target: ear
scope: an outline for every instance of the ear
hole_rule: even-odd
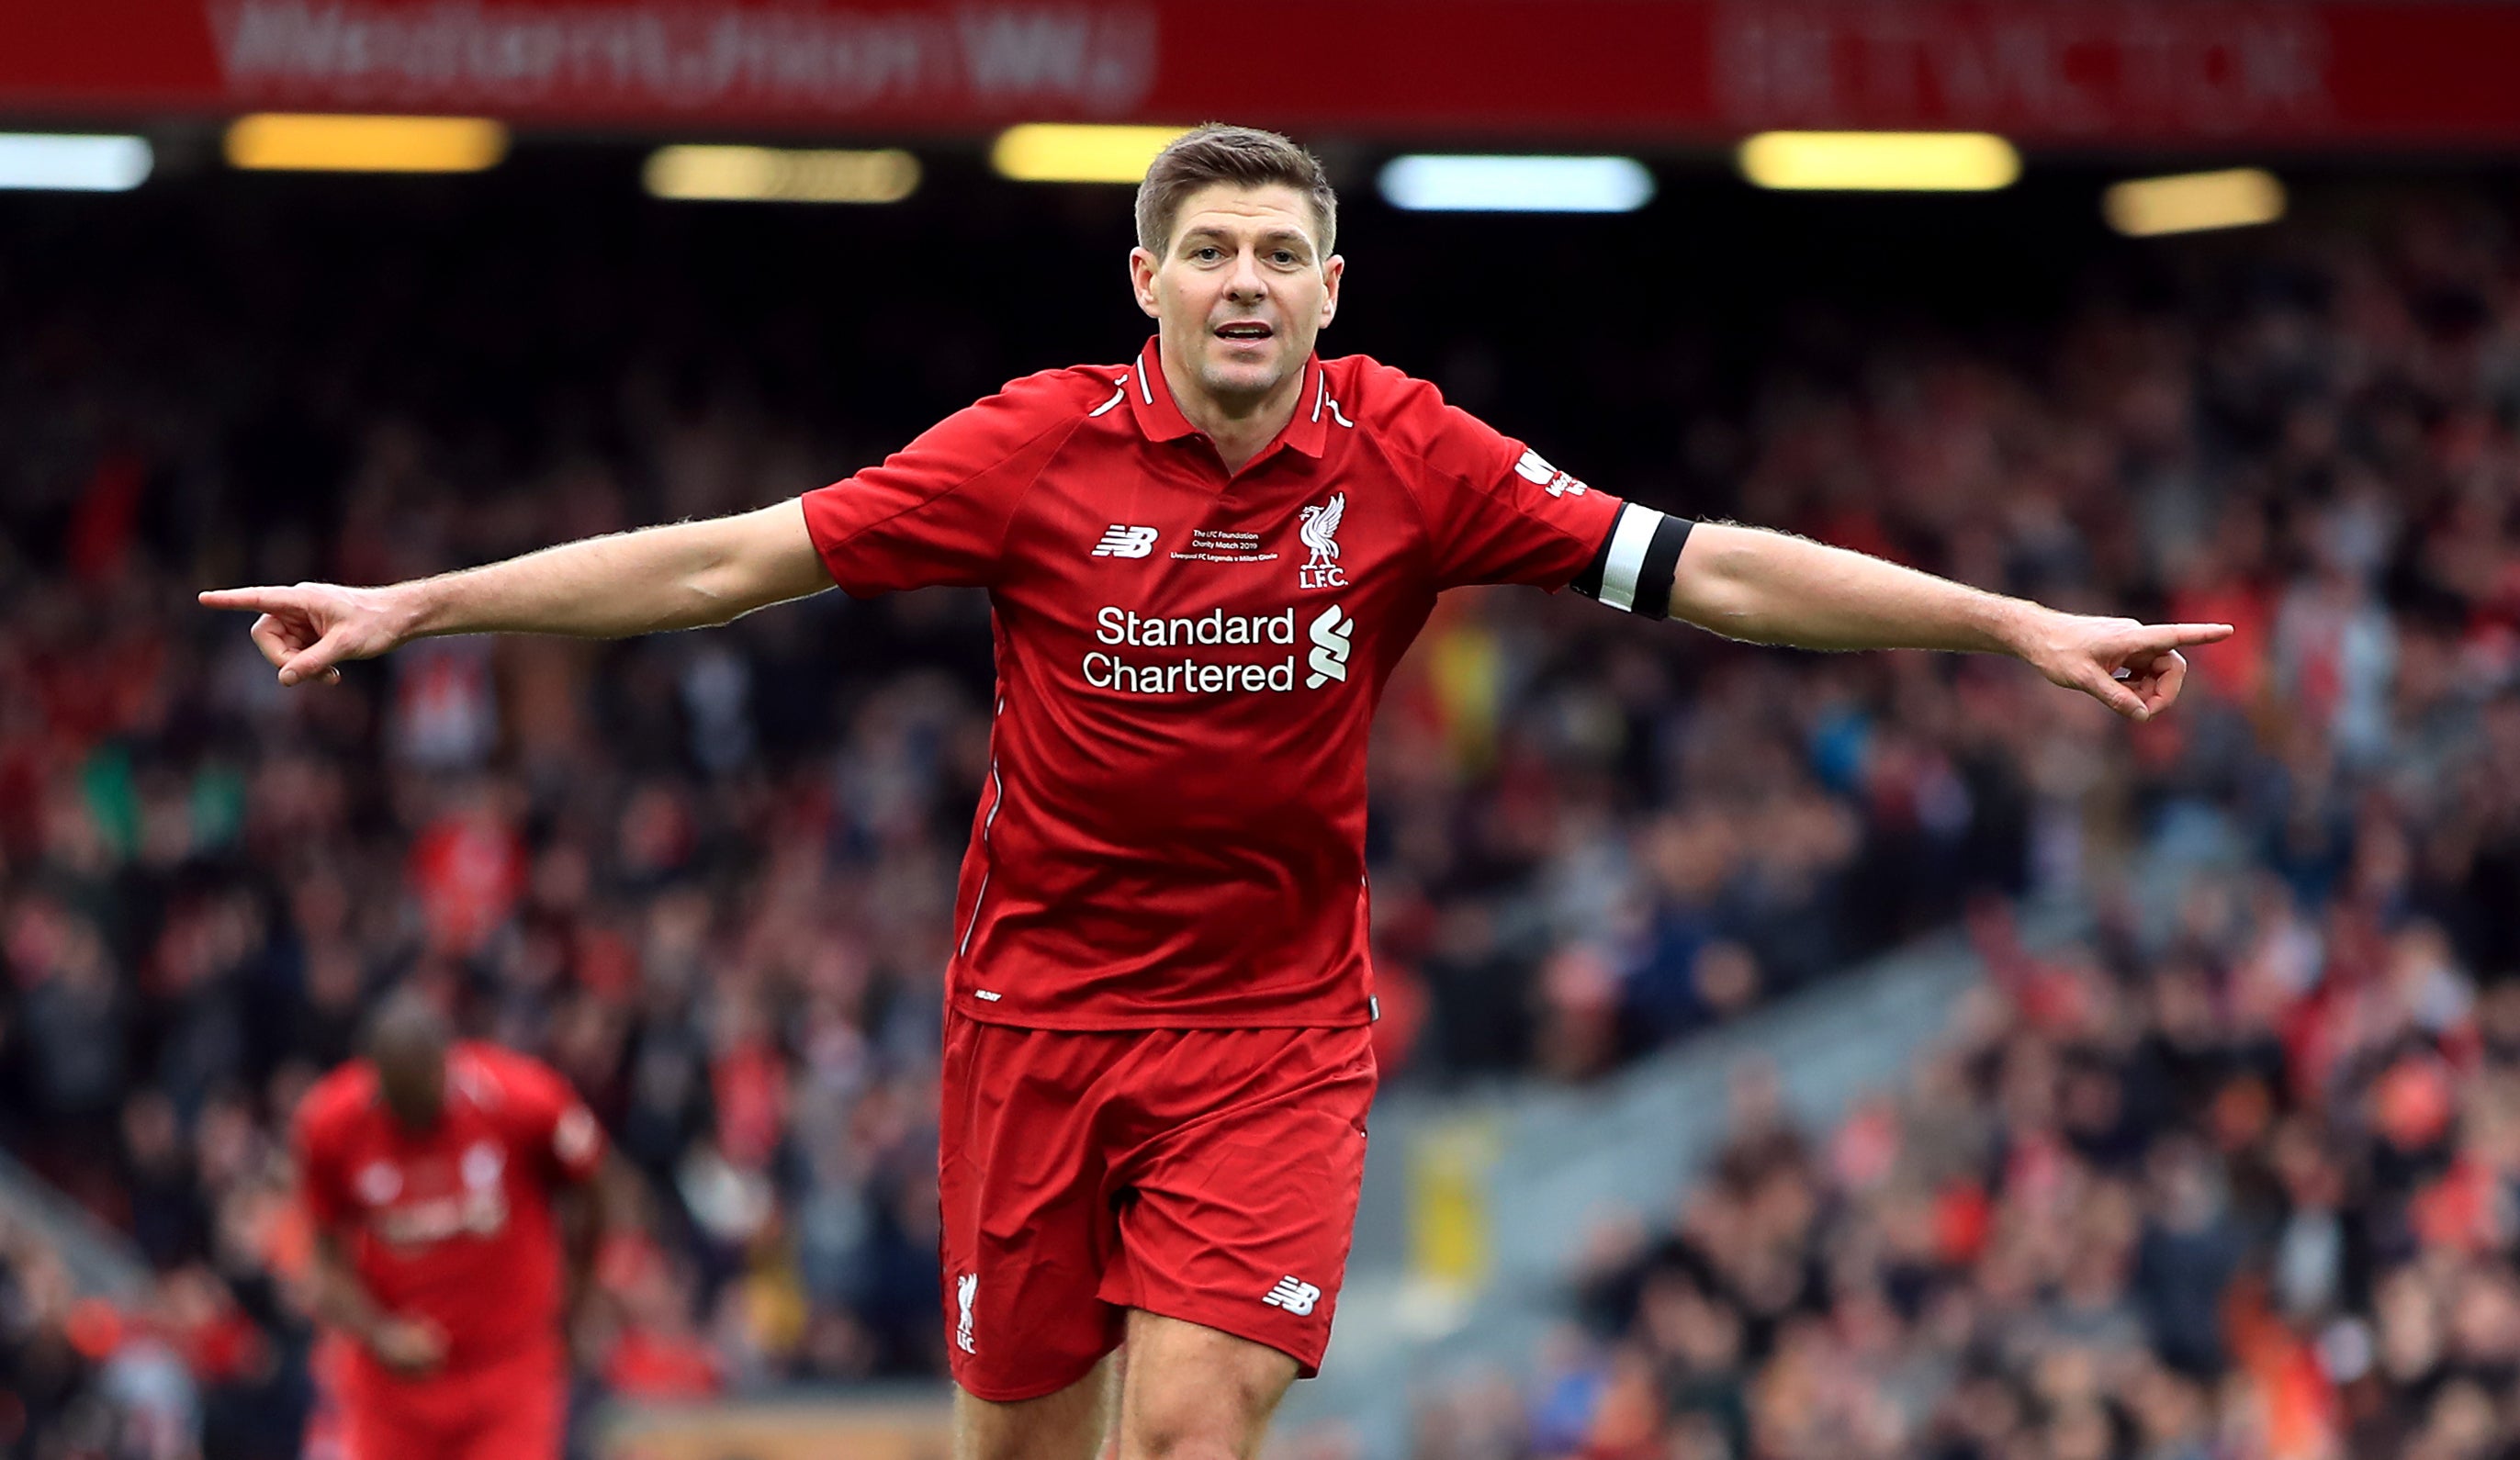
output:
[[[1328,327],[1333,319],[1337,310],[1344,268],[1344,256],[1333,254],[1324,264],[1326,290],[1319,320],[1319,327]]]
[[[1154,288],[1154,278],[1159,261],[1152,252],[1142,246],[1131,249],[1130,268],[1134,295],[1143,313],[1151,318],[1159,318],[1159,305]]]

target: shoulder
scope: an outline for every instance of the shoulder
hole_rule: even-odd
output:
[[[1440,391],[1431,383],[1364,354],[1326,359],[1321,363],[1331,393],[1360,425],[1368,424],[1366,412],[1372,415],[1372,426],[1382,431],[1408,427],[1427,413],[1444,409]]]
[[[477,1086],[471,1092],[492,1104],[515,1098],[528,1099],[565,1086],[565,1079],[550,1066],[537,1059],[493,1043],[468,1040],[460,1042],[449,1053],[451,1082]]]
[[[1008,381],[996,391],[938,420],[914,443],[914,452],[939,453],[938,460],[960,464],[962,470],[975,473],[1027,457],[1037,445],[1056,445],[1089,422],[1122,414],[1114,408],[1123,400],[1132,369],[1127,366],[1078,366],[1037,373]]]
[[[1447,402],[1437,385],[1363,354],[1323,361],[1324,374],[1330,393],[1358,428],[1392,452],[1415,459],[1436,471],[1458,475],[1489,475],[1505,438],[1482,421]]]
[[[1123,400],[1135,368],[1128,365],[1082,365],[1044,371],[1007,381],[994,393],[969,408],[1013,416],[1017,422],[1047,429],[1093,418],[1099,408]]]
[[[1446,401],[1440,389],[1432,382],[1362,354],[1324,361],[1324,371],[1331,392],[1358,426],[1384,438],[1402,442],[1430,440],[1460,421],[1474,420]]]
[[[292,1121],[300,1143],[312,1149],[334,1144],[346,1138],[375,1101],[376,1089],[374,1070],[362,1059],[339,1066],[309,1086],[297,1107]]]
[[[1111,399],[1134,376],[1134,365],[1078,365],[1039,372],[1008,381],[1000,387],[999,396],[1047,409],[1094,408]]]

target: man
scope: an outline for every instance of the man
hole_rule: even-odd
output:
[[[295,1118],[294,1144],[301,1193],[315,1231],[310,1303],[329,1335],[321,1365],[335,1392],[347,1460],[557,1460],[562,1451],[568,1379],[561,1320],[567,1279],[556,1204],[583,1189],[604,1227],[617,1227],[624,1181],[596,1120],[555,1070],[494,1045],[453,1041],[442,1014],[407,992],[380,1005],[363,1057],[336,1070],[308,1091]]]
[[[1785,535],[1671,517],[1595,490],[1390,368],[1312,352],[1340,300],[1334,197],[1314,157],[1277,134],[1211,125],[1167,148],[1139,190],[1131,287],[1158,332],[1128,364],[1038,374],[952,417],[877,468],[763,510],[566,545],[505,563],[381,589],[312,584],[204,594],[205,604],[259,611],[251,634],[287,685],[338,678],[338,666],[423,636],[503,630],[610,636],[710,625],[836,584],[857,596],[949,583],[991,591],[999,686],[990,766],[963,870],[949,975],[941,1169],[945,1310],[963,1460],[1085,1460],[1114,1423],[1121,1457],[1251,1455],[1286,1385],[1321,1360],[1346,1258],[1373,1083],[1363,844],[1367,731],[1379,689],[1443,589],[1481,582],[1568,587],[1648,619],[1674,615],[1739,639],[1829,648],[1907,646],[2009,653],[2137,720],[2169,707],[2185,674],[2178,649],[2228,630],[2069,616]]]

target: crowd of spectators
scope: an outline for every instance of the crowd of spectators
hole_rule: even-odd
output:
[[[1425,1456],[1839,1453],[1808,1424],[1883,1453],[2084,1453],[2181,1408],[2227,1420],[2261,1340],[2325,1358],[2370,1310],[2368,1380],[2414,1428],[2502,1423],[2502,1392],[2445,1381],[2404,1404],[2390,1312],[2479,1290],[2429,1237],[2408,1261],[2387,1202],[2499,1220],[2476,983],[2514,964],[2520,715],[2498,700],[2516,645],[2520,259],[2505,212],[2443,187],[2375,221],[2288,228],[2050,296],[2018,282],[2029,323],[1973,331],[1824,301],[1745,327],[1620,315],[1571,344],[1562,313],[1462,318],[1484,265],[1383,219],[1417,267],[1340,327],[1604,487],[1678,510],[1779,525],[2068,606],[2235,622],[2178,717],[2136,731],[1995,660],[1782,656],[1523,592],[1457,596],[1395,681],[1377,730],[1372,852],[1386,1076],[1442,1083],[1530,1071],[1575,1081],[1958,915],[1972,896],[2081,890],[2123,850],[2208,820],[2251,845],[2264,876],[2188,911],[2179,941],[2019,973],[1906,1105],[1872,1110],[1822,1152],[1756,1130],[1674,1227],[1595,1284],[1556,1391],[1429,1437]],[[440,990],[476,1032],[547,1057],[578,1084],[648,1182],[652,1232],[617,1251],[575,1338],[589,1374],[616,1394],[678,1396],[940,1372],[932,1163],[939,995],[956,866],[987,758],[988,613],[971,594],[808,600],[718,632],[610,644],[543,640],[430,641],[321,689],[282,692],[235,621],[195,610],[195,588],[247,581],[389,581],[641,522],[741,509],[844,474],[998,380],[1043,365],[1038,338],[1136,343],[1108,272],[1125,223],[958,199],[865,223],[697,220],[529,179],[398,201],[234,182],[0,214],[0,1105],[7,1149],[129,1237],[155,1276],[145,1299],[81,1310],[39,1242],[0,1242],[0,1367],[36,1422],[0,1425],[11,1454],[184,1456],[215,1426],[223,1455],[288,1454],[311,1397],[288,1279],[302,1248],[280,1132],[306,1082],[352,1051],[361,1010],[399,982]],[[2236,1330],[2195,1280],[2263,1268],[2269,1212],[2341,1211],[2324,1289],[2299,1250]],[[1035,247],[1007,290],[864,287],[932,273],[1018,220]],[[2433,1121],[2386,1161],[2361,1119],[2365,1084]],[[1588,262],[1584,236],[1533,233],[1534,269]],[[2501,1340],[2453,1322],[2441,1353]]]
[[[2038,805],[2076,812],[2062,826],[2034,814],[2033,863],[2070,854],[2101,915],[2094,936],[2032,955],[1996,904],[1968,919],[1991,975],[1906,1084],[1817,1130],[1796,1127],[1762,1070],[1740,1071],[1732,1140],[1663,1215],[1607,1217],[1573,1261],[1572,1317],[1527,1379],[1468,1375],[1430,1390],[1421,1408],[1416,1460],[2499,1460],[2520,1451],[2520,248],[2509,213],[2410,208],[2364,232],[2301,230],[2203,260],[2171,310],[2088,306],[2056,334],[2046,374],[2002,375],[1966,358],[1874,370],[1840,390],[1779,383],[1750,426],[1746,513],[1882,548],[1936,539],[1935,563],[1978,583],[2152,584],[2170,616],[2237,624],[2233,642],[2206,652],[2177,716],[2130,733],[2092,733],[2080,707],[2006,702],[2045,728],[2014,746]],[[1948,745],[1948,670],[1822,666],[1892,691],[1849,699],[1892,708],[1865,763],[1901,744]],[[2090,854],[2110,837],[2187,871],[2165,903]],[[1794,748],[1825,765],[1827,714]]]
[[[2475,979],[2434,922],[2391,915],[2405,887],[2372,876],[2325,908],[2308,908],[2271,872],[2207,878],[2187,896],[2169,940],[2155,945],[2127,925],[2042,957],[2023,953],[1997,915],[1980,932],[1994,977],[1966,999],[1949,1039],[1899,1091],[1864,1102],[1822,1132],[1796,1127],[1763,1068],[1738,1071],[1732,1138],[1672,1213],[1657,1221],[1605,1218],[1581,1256],[1574,1314],[1525,1384],[1475,1376],[1435,1390],[1419,1414],[1418,1460],[1717,1460],[1721,1457],[1971,1460],[2498,1460],[2520,1450],[2520,981]],[[2507,815],[2520,784],[2507,752],[2489,775]]]

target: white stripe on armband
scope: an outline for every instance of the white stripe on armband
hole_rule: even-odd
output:
[[[1659,511],[1630,504],[1624,504],[1605,557],[1598,601],[1623,611],[1632,611],[1646,553],[1665,515]]]

